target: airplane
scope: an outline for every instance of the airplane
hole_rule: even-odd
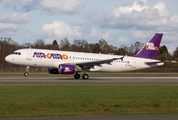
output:
[[[155,60],[158,52],[159,47],[163,34],[157,33],[140,49],[140,51],[139,52],[132,56],[111,55],[103,54],[85,53],[81,52],[77,52],[63,51],[56,50],[36,49],[29,48],[27,49],[20,49],[15,51],[11,54],[5,57],[5,60],[10,63],[13,64],[19,65],[26,66],[26,71],[23,76],[28,76],[28,72],[30,67],[37,67],[48,68],[48,72],[51,74],[74,74],[74,78],[76,79],[80,79],[80,75],[79,72],[83,72],[82,78],[85,79],[89,79],[89,75],[85,72],[95,71],[110,72],[119,72],[136,71],[148,68],[164,65],[164,63],[159,60]]]

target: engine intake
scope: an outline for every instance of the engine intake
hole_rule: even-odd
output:
[[[54,69],[48,68],[48,73],[53,74],[59,74],[59,73],[58,69]]]

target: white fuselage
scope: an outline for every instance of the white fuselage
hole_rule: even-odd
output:
[[[4,59],[10,63],[18,65],[29,66],[35,67],[52,68],[58,68],[59,64],[70,64],[75,65],[76,63],[85,62],[89,62],[102,60],[114,58],[119,58],[123,57],[123,56],[117,55],[96,54],[91,53],[73,52],[63,51],[53,50],[33,49],[22,49],[14,51],[14,54],[9,55]],[[109,64],[102,64],[98,66],[93,66],[95,67],[89,70],[90,71],[95,71],[114,72],[119,72],[132,71],[139,70],[152,67],[163,65],[163,63],[161,64],[157,62],[161,62],[158,60],[149,59],[134,57],[125,56],[124,57],[122,61],[121,59],[115,60]],[[151,65],[146,64],[144,64],[148,62],[151,62],[156,63]]]

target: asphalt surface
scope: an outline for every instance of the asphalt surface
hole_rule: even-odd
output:
[[[178,84],[178,77],[92,77],[87,80],[79,79],[77,80],[72,77],[59,77],[61,78],[55,77],[18,77],[12,78],[2,77],[0,78],[0,82],[1,84],[6,83],[4,84],[10,83],[8,84],[15,83],[20,84],[37,83],[64,83],[68,84],[72,83],[79,84],[100,84],[104,83],[113,84]]]

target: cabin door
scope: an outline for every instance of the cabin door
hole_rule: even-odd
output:
[[[134,58],[132,59],[131,60],[131,68],[136,68],[136,59]]]
[[[32,60],[32,53],[31,49],[27,49],[29,50],[26,50],[26,60]]]

